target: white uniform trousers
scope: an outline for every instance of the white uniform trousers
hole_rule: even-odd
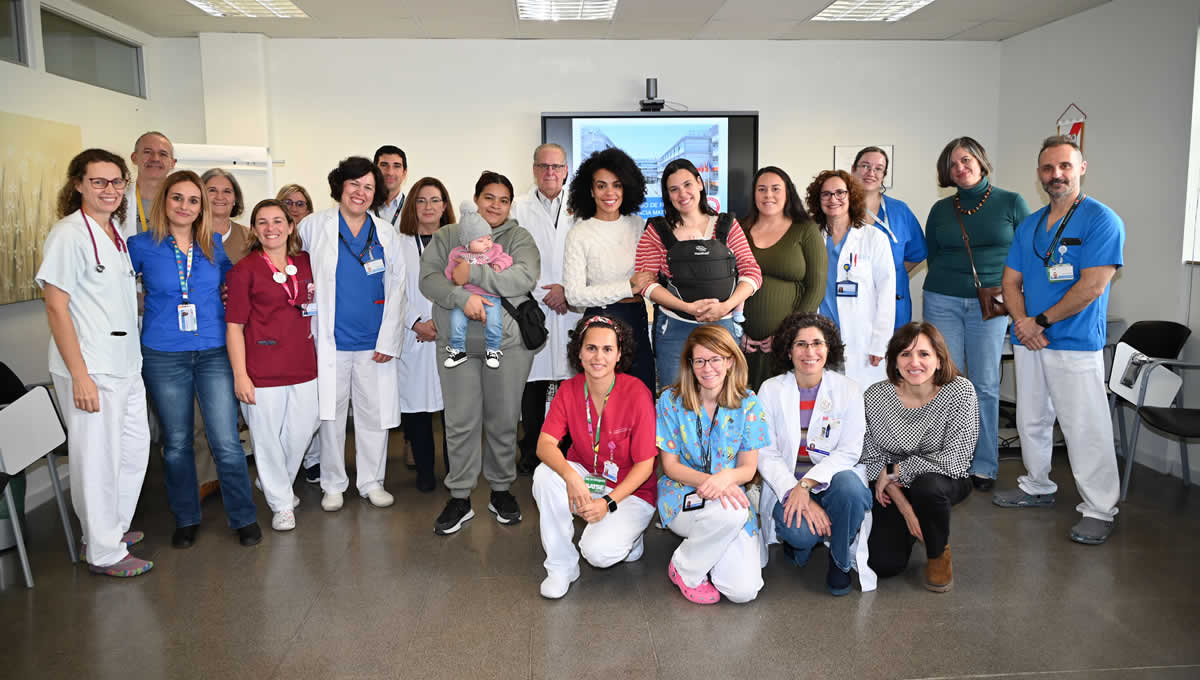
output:
[[[241,404],[242,412],[254,438],[257,472],[261,486],[272,513],[293,509],[293,484],[306,448],[320,425],[317,382],[315,378],[303,383],[285,386],[255,388],[255,404]]]
[[[73,380],[68,376],[52,374],[53,381],[68,434],[69,468],[72,503],[79,519],[89,564],[102,567],[110,566],[124,559],[129,554],[122,540],[130,525],[140,495],[149,457],[149,435],[146,393],[141,375],[122,377],[94,374],[90,376],[98,388],[100,408],[95,414],[76,409],[73,399]]]
[[[546,464],[539,464],[534,473],[532,493],[540,514],[539,525],[542,544],[547,555],[544,565],[548,573],[577,574],[579,553],[594,567],[607,568],[625,559],[643,535],[655,512],[655,507],[633,494],[619,501],[617,511],[608,514],[598,522],[586,524],[579,543],[579,552],[573,545],[574,519],[569,506],[566,481]],[[569,460],[568,464],[582,476],[590,474],[584,466]]]
[[[364,495],[373,488],[382,486],[385,472],[388,430],[373,427],[381,421],[377,405],[379,365],[373,360],[374,350],[340,351],[336,352],[336,383],[335,420],[321,420],[319,435],[321,489],[326,493],[332,492],[343,493],[348,487],[345,459],[346,420],[351,393],[353,397],[357,477],[356,482],[359,494]]]
[[[1102,351],[1030,350],[1018,345],[1014,349],[1017,397],[1016,412],[1022,455],[1027,474],[1018,478],[1018,486],[1028,494],[1053,494],[1058,487],[1050,478],[1054,423],[1056,416],[1065,437],[1071,469],[1083,502],[1075,508],[1085,516],[1110,522],[1117,513],[1116,504],[1119,498],[1119,478],[1110,417],[1105,393],[1104,366]]]
[[[719,500],[707,500],[704,508],[676,514],[667,527],[685,539],[672,555],[672,562],[686,586],[698,587],[706,576],[710,576],[713,586],[730,601],[741,603],[753,600],[763,586],[758,538],[747,533],[745,529],[749,511],[745,508],[724,508]]]

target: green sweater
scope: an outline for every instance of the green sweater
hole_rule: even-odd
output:
[[[1017,227],[1031,212],[1021,194],[993,187],[984,206],[972,215],[961,215],[970,243],[981,285],[987,287],[1000,285],[1005,262]],[[925,228],[928,251],[928,271],[923,290],[953,297],[976,298],[971,265],[963,240],[952,196],[936,201],[930,210]],[[975,187],[957,192],[962,209],[971,210],[977,206],[991,183],[985,176]]]

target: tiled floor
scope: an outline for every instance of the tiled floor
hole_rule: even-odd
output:
[[[444,489],[426,496],[413,490],[414,475],[396,457],[389,461],[388,483],[397,505],[381,511],[353,498],[339,514],[321,512],[317,487],[299,483],[298,529],[282,535],[269,530],[269,513],[258,495],[264,543],[243,549],[225,526],[219,499],[209,500],[197,546],[185,551],[171,550],[161,466],[152,461],[136,526],[149,535],[136,552],[157,562],[151,574],[127,581],[90,575],[82,566],[70,566],[53,505],[43,506],[29,516],[36,590],[25,590],[14,550],[0,554],[0,678],[244,678],[289,680],[351,678],[976,678],[1200,679],[1200,492],[1140,467],[1114,536],[1105,547],[1084,547],[1066,539],[1078,501],[1062,455],[1054,473],[1063,486],[1056,509],[1004,511],[977,492],[954,511],[955,590],[934,595],[921,588],[922,553],[903,576],[881,582],[877,592],[833,598],[824,591],[824,554],[801,571],[784,564],[773,551],[760,598],[746,605],[695,606],[685,601],[665,577],[667,561],[679,539],[651,527],[643,560],[602,571],[583,566],[582,576],[563,600],[550,602],[538,596],[542,555],[528,477],[520,478],[515,488],[526,518],[514,526],[499,526],[488,512],[486,486],[473,496],[477,517],[455,536],[435,537],[431,524],[447,498]],[[1001,485],[1012,485],[1021,464],[1009,458],[1001,464]]]

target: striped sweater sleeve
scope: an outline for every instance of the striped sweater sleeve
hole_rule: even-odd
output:
[[[656,230],[648,223],[639,240],[636,253],[634,268],[636,272],[648,272],[670,276],[667,261],[666,250]],[[656,282],[652,282],[639,292],[645,297],[649,297],[652,290],[660,285]]]
[[[762,286],[762,271],[755,258],[744,233],[737,221],[733,220],[726,242],[727,245],[734,254],[737,265],[739,282],[744,281],[750,284],[755,292]]]

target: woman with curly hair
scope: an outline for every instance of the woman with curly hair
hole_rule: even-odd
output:
[[[860,464],[865,426],[862,388],[854,381],[836,372],[843,365],[845,349],[836,327],[828,318],[812,313],[795,313],[786,318],[773,335],[772,357],[785,372],[766,381],[759,393],[771,432],[770,442],[760,450],[758,469],[765,483],[759,505],[764,547],[778,541],[794,565],[804,566],[816,544],[828,540],[830,547],[826,583],[833,596],[849,593],[851,567],[858,569],[863,591],[874,590],[876,577],[867,565],[867,539],[870,529],[871,494],[867,486],[864,466]]]
[[[817,175],[807,189],[807,204],[810,215],[824,233],[828,264],[825,293],[819,311],[837,325],[846,344],[845,374],[862,385],[868,385],[884,378],[883,358],[893,330],[895,310],[895,272],[887,237],[878,229],[866,228],[865,192],[857,179],[844,170],[826,170]]]
[[[569,188],[568,207],[578,221],[566,237],[563,273],[563,281],[568,301],[572,306],[585,308],[584,316],[601,315],[622,320],[631,328],[635,344],[630,349],[632,363],[629,373],[643,382],[652,393],[655,389],[654,363],[649,338],[647,309],[640,291],[654,279],[649,272],[633,273],[638,242],[646,226],[637,213],[646,196],[645,180],[635,161],[619,148],[608,148],[591,154],[581,165]]]
[[[643,534],[655,512],[656,489],[653,397],[646,387],[626,372],[632,363],[633,333],[622,320],[602,316],[585,316],[575,327],[566,353],[576,375],[559,385],[540,433],[537,452],[541,462],[534,472],[533,495],[540,512],[540,536],[547,556],[544,564],[547,574],[539,592],[548,599],[561,598],[579,575],[579,551],[592,566],[603,569],[622,561],[635,561],[643,555]],[[587,522],[577,549],[572,545],[575,515]],[[560,451],[559,442],[569,434],[571,443],[566,455]]]
[[[768,378],[775,374],[771,334],[785,318],[796,312],[816,312],[824,295],[827,259],[820,231],[807,214],[793,182],[786,172],[776,166],[767,166],[757,171],[754,178],[754,199],[742,226],[754,257],[762,270],[762,287],[745,302],[744,334],[740,341],[748,362],[750,387],[755,390]]]

